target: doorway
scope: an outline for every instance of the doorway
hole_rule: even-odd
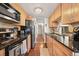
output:
[[[43,43],[44,41],[44,37],[43,39],[44,35],[44,27],[43,23],[39,23],[38,26],[37,30],[38,28],[38,35],[40,39],[38,39],[37,42],[39,43]],[[40,38],[40,37],[41,37],[42,38]]]
[[[43,36],[44,32],[44,28],[43,25],[39,24],[38,25],[38,35],[39,35]]]

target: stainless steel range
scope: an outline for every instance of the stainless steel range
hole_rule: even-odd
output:
[[[11,45],[6,48],[7,54],[9,56],[20,56],[21,54],[21,46],[22,42],[20,43]]]

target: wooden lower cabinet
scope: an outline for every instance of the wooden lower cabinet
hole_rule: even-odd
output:
[[[5,56],[5,49],[1,49],[0,52],[0,56]]]
[[[49,52],[50,55],[53,56],[72,56],[72,52],[74,51],[72,51],[60,43],[55,40],[56,39],[49,37],[51,36],[47,36],[47,45]]]
[[[27,51],[29,54],[31,47],[31,35],[28,35],[27,42]]]
[[[27,39],[24,40],[21,48],[22,54],[23,56],[25,53],[29,53],[31,49],[31,35],[28,35]]]

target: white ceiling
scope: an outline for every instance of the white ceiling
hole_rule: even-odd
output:
[[[20,4],[26,12],[30,15],[34,17],[49,17],[56,7],[57,7],[58,3],[20,3]],[[39,14],[36,14],[34,11],[35,7],[36,9],[38,7],[42,8],[43,12]]]

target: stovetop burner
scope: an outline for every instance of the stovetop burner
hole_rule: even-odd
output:
[[[14,39],[10,37],[6,37],[8,38],[0,38],[0,44],[5,44]]]
[[[13,40],[11,39],[9,40],[7,40],[0,43],[2,44],[6,44],[10,42],[11,41]]]

